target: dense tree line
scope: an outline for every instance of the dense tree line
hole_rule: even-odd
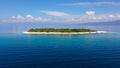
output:
[[[58,29],[52,28],[35,28],[33,29],[34,28],[30,29],[29,28],[28,32],[95,32],[97,30],[85,29],[70,29],[64,28],[60,29],[56,28]]]

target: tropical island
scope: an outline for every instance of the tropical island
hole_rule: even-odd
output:
[[[103,31],[99,31],[90,29],[76,29],[62,28],[34,28],[30,29],[26,32],[23,33],[30,34],[85,34],[98,33],[105,33]]]

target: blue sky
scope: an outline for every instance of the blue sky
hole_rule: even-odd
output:
[[[118,0],[0,0],[0,10],[1,8],[0,15],[0,22],[62,22],[66,23],[68,22],[73,23],[80,22],[78,23],[95,22],[102,22],[109,21],[120,20],[120,1]]]

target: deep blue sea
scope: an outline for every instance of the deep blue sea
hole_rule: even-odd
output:
[[[97,34],[76,35],[30,35],[19,33],[1,33],[0,36],[0,68],[120,68],[120,34],[118,33]]]

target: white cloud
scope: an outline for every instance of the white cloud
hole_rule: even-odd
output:
[[[120,15],[117,15],[118,18],[120,18]]]
[[[119,18],[120,14],[104,14],[102,15],[86,15],[88,16],[84,15],[75,15],[72,17],[64,18],[61,20],[57,20],[57,22],[61,22],[74,23],[84,23],[97,22],[104,22],[113,21],[120,20],[120,16]]]
[[[27,17],[25,18],[29,19],[33,19],[35,18],[31,15],[29,14],[25,16]]]
[[[12,16],[13,19],[17,18],[15,17],[17,16]]]
[[[51,11],[40,11],[48,15],[59,17],[70,16],[69,14],[63,12]]]
[[[86,14],[89,15],[94,15],[95,13],[95,11],[86,11]]]
[[[35,18],[35,17],[29,14],[24,16],[17,15],[19,16],[12,16],[12,17],[8,19],[0,20],[0,22],[46,22],[50,21],[50,19],[39,17]]]
[[[115,16],[111,14],[107,16],[110,16],[108,17],[114,18]]]
[[[91,22],[104,22],[111,21],[120,20],[120,14],[99,14],[101,15],[95,14],[95,11],[86,11],[86,14],[88,15],[73,15],[65,13],[66,14],[68,15],[63,15],[65,14],[57,16],[55,15],[51,15],[56,17],[49,17],[49,16],[45,18],[41,17],[42,16],[36,17],[35,17],[29,14],[24,16],[19,16],[21,15],[16,16],[12,16],[12,18],[6,19],[4,19],[0,20],[0,22],[59,22],[64,23],[62,22],[66,23],[64,22],[69,23],[84,23],[88,22],[86,23]]]
[[[24,19],[24,17],[19,15],[17,16],[12,16],[13,19]]]
[[[95,6],[106,5],[119,6],[120,6],[120,2],[80,2],[78,3],[74,3],[62,4],[65,6]]]

